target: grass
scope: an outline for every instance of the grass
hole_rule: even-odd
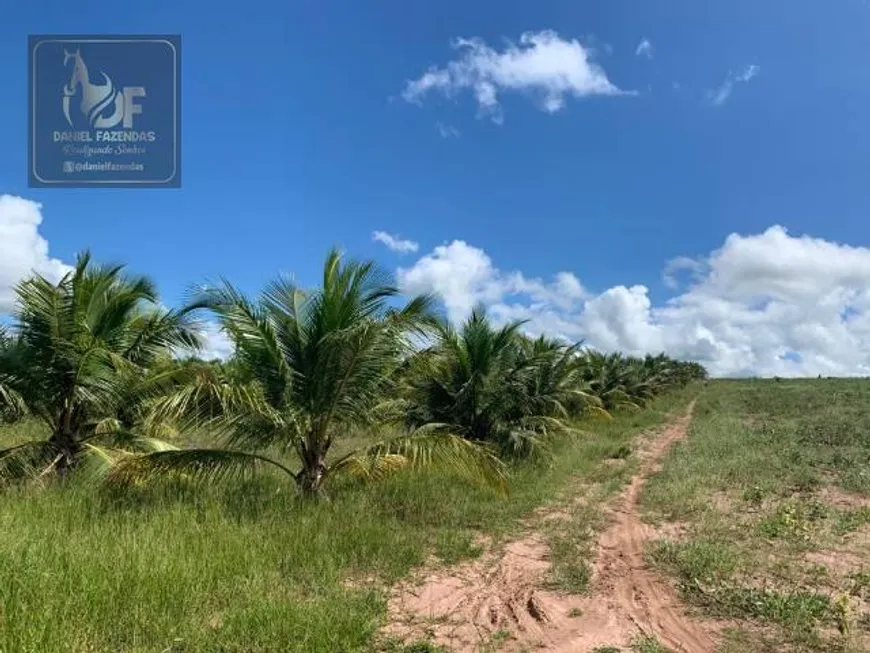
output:
[[[650,561],[676,577],[684,599],[705,614],[745,624],[728,635],[734,650],[783,651],[866,651],[866,636],[854,624],[870,621],[870,607],[863,599],[868,576],[864,569],[848,569],[851,560],[865,560],[869,552],[856,535],[870,523],[870,509],[860,505],[870,493],[870,383],[863,380],[714,381],[700,398],[688,438],[670,450],[661,472],[650,479],[641,501],[647,520],[680,522],[687,534],[676,541],[659,541],[649,548]]]
[[[671,653],[671,651],[662,645],[654,636],[648,635],[644,635],[633,640],[631,646],[633,653]]]
[[[584,441],[590,449],[585,457],[582,472],[574,475],[574,483],[567,488],[568,502],[561,505],[557,519],[548,520],[537,527],[543,532],[549,549],[550,568],[548,582],[549,588],[575,594],[588,591],[592,573],[591,563],[598,534],[606,522],[602,507],[617,492],[636,470],[636,461],[630,458],[633,443],[639,432],[648,431],[662,423],[661,413],[655,410],[638,412],[626,417],[632,425],[628,430],[618,422],[597,426],[598,437]],[[679,396],[678,405],[681,411],[691,397],[698,393],[694,388]],[[584,487],[579,490],[576,486],[577,481],[582,481]],[[578,495],[583,495],[583,502],[575,501]]]
[[[859,507],[861,508],[843,510],[838,512],[835,528],[835,532],[840,535],[844,535],[855,532],[863,526],[870,524],[870,508],[866,507]]]
[[[566,520],[548,528],[547,541],[551,565],[548,582],[551,588],[574,594],[579,594],[587,591],[592,573],[590,563],[593,535],[601,523],[601,515],[593,508],[582,506],[571,510]]]
[[[211,489],[164,488],[113,497],[76,485],[11,490],[4,494],[0,509],[0,653],[84,653],[114,651],[129,653],[234,653],[371,651],[385,612],[386,588],[433,554],[450,563],[479,554],[475,535],[485,533],[497,540],[516,530],[518,522],[539,506],[558,501],[580,481],[617,485],[625,472],[603,462],[630,442],[637,432],[662,422],[666,410],[680,410],[694,390],[659,398],[649,410],[619,415],[611,422],[594,421],[581,426],[594,433],[557,445],[550,465],[523,465],[511,469],[511,493],[506,499],[444,475],[399,475],[379,485],[365,486],[349,483],[333,487],[329,504],[306,504],[293,499],[293,488],[283,479],[268,475]],[[583,584],[584,547],[571,549],[567,537],[557,556],[558,576],[577,587]],[[39,427],[27,424],[0,428],[0,443],[11,443],[36,435]],[[426,643],[384,644],[385,651],[437,651]],[[577,512],[569,527],[580,533],[596,517]]]

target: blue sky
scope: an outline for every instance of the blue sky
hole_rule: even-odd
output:
[[[339,244],[355,256],[377,258],[385,267],[415,269],[414,288],[454,292],[432,276],[430,261],[451,262],[451,250],[431,251],[461,240],[490,263],[502,291],[471,288],[507,316],[535,310],[543,296],[507,282],[517,276],[547,284],[559,272],[570,271],[585,289],[576,314],[558,313],[559,319],[579,318],[585,303],[615,288],[643,285],[652,310],[646,327],[667,321],[668,300],[688,306],[693,285],[709,285],[723,274],[714,253],[731,233],[742,235],[737,247],[799,248],[786,267],[828,245],[868,243],[870,71],[866,63],[870,9],[862,0],[789,0],[702,2],[696,0],[481,2],[246,2],[182,3],[158,0],[106,11],[105,4],[45,0],[6,7],[0,27],[0,50],[6,87],[0,109],[0,192],[42,203],[40,234],[49,244],[51,256],[66,262],[86,247],[102,260],[119,260],[156,278],[169,302],[178,301],[188,284],[223,274],[252,292],[278,272],[291,272],[304,281],[314,281],[328,247]],[[26,188],[26,38],[29,33],[181,33],[183,40],[183,188],[179,190],[39,190]],[[453,47],[457,38],[482,39],[471,66],[529,49],[520,36],[555,31],[559,43],[576,44],[614,88],[634,93],[585,95],[581,87],[566,93],[559,110],[544,111],[541,98],[559,82],[560,61],[529,83],[498,85],[498,113],[481,111],[473,91],[455,77],[409,102],[408,84],[433,66],[445,72],[471,50]],[[723,374],[773,370],[760,351],[773,346],[785,372],[864,372],[792,334],[771,343],[749,335],[752,357],[722,364]],[[722,325],[697,316],[681,323],[700,344],[675,353],[717,357],[743,346]],[[849,295],[839,303],[861,316],[861,269],[833,272],[833,287]],[[676,257],[692,257],[696,278],[686,287],[668,287],[662,271]],[[777,281],[762,271],[754,279],[765,286],[740,299],[750,309],[760,296],[795,307],[796,297],[777,294]],[[419,251],[399,256],[371,238],[376,229],[419,242]],[[630,349],[643,348],[632,335],[597,338]],[[588,325],[559,332],[593,341],[595,329]],[[775,224],[788,229],[781,244],[767,230]],[[673,335],[650,343],[674,348]],[[713,100],[730,79],[730,95]],[[652,47],[636,53],[644,38]]]

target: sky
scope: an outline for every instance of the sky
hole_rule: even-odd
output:
[[[33,271],[55,278],[86,248],[100,261],[121,262],[156,279],[166,305],[179,304],[191,286],[224,276],[252,294],[278,274],[291,274],[304,284],[315,284],[327,249],[338,245],[351,257],[376,259],[408,293],[437,293],[448,318],[459,322],[479,303],[498,321],[524,319],[528,331],[583,341],[593,348],[637,354],[661,351],[702,362],[716,376],[870,375],[870,129],[869,4],[864,0],[728,0],[558,0],[407,3],[397,0],[312,3],[259,0],[202,3],[153,0],[106,12],[104,3],[38,0],[5,6],[0,38],[4,90],[0,118],[0,313],[12,310],[14,285]],[[181,189],[33,189],[26,187],[27,34],[180,34],[182,38],[183,183]],[[207,353],[226,355],[227,342],[211,331]]]

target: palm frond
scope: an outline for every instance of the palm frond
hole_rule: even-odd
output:
[[[37,477],[52,466],[58,456],[47,441],[31,441],[8,448],[0,451],[0,484],[8,484]]]
[[[77,469],[77,476],[87,483],[94,484],[105,483],[120,464],[133,458],[155,452],[175,451],[179,449],[170,443],[152,438],[131,437],[122,449],[116,446],[100,446],[86,441]]]
[[[348,454],[329,467],[329,475],[345,473],[364,478],[381,478],[386,474],[400,469],[425,470],[438,470],[455,474],[495,490],[501,494],[507,494],[506,474],[504,465],[490,448],[470,441],[457,435],[441,432],[433,424],[433,428],[425,428],[416,433],[381,441]]]
[[[27,406],[23,396],[13,386],[14,380],[5,375],[0,374],[0,419],[4,419],[10,421],[16,421],[26,414],[27,410]]]
[[[331,468],[332,472],[341,475],[346,475],[367,482],[380,481],[398,471],[409,468],[409,461],[405,456],[398,454],[384,454],[379,456],[359,455],[354,455],[344,458],[336,465]]]
[[[150,403],[143,426],[146,433],[158,436],[176,427],[181,431],[204,429],[229,438],[230,443],[261,449],[281,443],[275,440],[294,431],[293,413],[288,411],[283,413],[272,408],[263,395],[260,384],[248,382],[239,382],[222,376],[211,370],[197,370],[193,376],[182,386]]]
[[[265,465],[274,467],[295,478],[295,474],[280,462],[260,455],[239,451],[212,449],[169,449],[146,454],[128,456],[116,462],[105,478],[108,485],[135,485],[149,483],[157,479],[182,478],[197,482],[216,483],[247,476],[255,470]]]

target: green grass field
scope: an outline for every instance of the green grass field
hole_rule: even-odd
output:
[[[688,438],[671,450],[661,473],[650,479],[643,502],[648,519],[679,523],[686,533],[675,540],[659,540],[649,550],[649,559],[676,579],[683,597],[699,614],[726,620],[722,651],[866,651],[870,606],[870,468],[870,382],[863,380],[827,380],[714,382],[700,398]]]
[[[556,447],[551,465],[523,463],[511,471],[510,495],[504,499],[453,477],[403,475],[368,487],[350,484],[333,489],[329,504],[299,503],[285,479],[262,475],[246,483],[235,482],[210,490],[177,487],[114,497],[87,487],[46,487],[6,491],[0,503],[0,649],[1,653],[124,652],[327,652],[376,650],[375,636],[384,618],[386,589],[433,554],[448,563],[477,554],[475,535],[483,532],[497,539],[511,533],[520,519],[539,506],[558,500],[579,480],[622,480],[626,475],[602,461],[623,457],[636,433],[662,422],[668,412],[682,409],[697,388],[661,397],[643,412],[619,414],[613,422],[594,421],[581,425],[591,433]],[[568,588],[582,583],[590,554],[588,543],[573,540],[568,533],[555,530],[550,534],[557,565],[553,581]],[[38,429],[35,424],[4,427],[0,438],[10,443],[22,438],[21,429]],[[574,519],[571,528],[588,530]]]
[[[679,525],[679,535],[651,543],[648,561],[673,580],[694,617],[721,621],[721,653],[799,651],[866,651],[870,623],[870,382],[861,380],[715,381],[660,398],[648,409],[582,425],[590,434],[558,445],[549,464],[523,464],[511,469],[511,491],[507,499],[445,475],[399,475],[379,485],[344,484],[333,489],[330,503],[300,502],[285,479],[264,475],[210,489],[174,486],[115,496],[83,486],[28,488],[6,491],[0,503],[0,652],[236,652],[418,650],[376,638],[384,619],[387,588],[434,555],[446,565],[479,554],[475,542],[481,533],[498,540],[514,534],[521,520],[540,506],[563,501],[582,487],[596,486],[603,502],[628,478],[634,466],[632,442],[638,434],[682,410],[692,397],[700,394],[689,436],[667,453],[662,470],[650,479],[641,499],[645,520]],[[588,527],[601,525],[602,512],[586,504],[563,525],[546,531],[554,562],[550,583],[564,591],[585,592],[594,546]],[[0,430],[4,442],[13,442],[34,424]]]

